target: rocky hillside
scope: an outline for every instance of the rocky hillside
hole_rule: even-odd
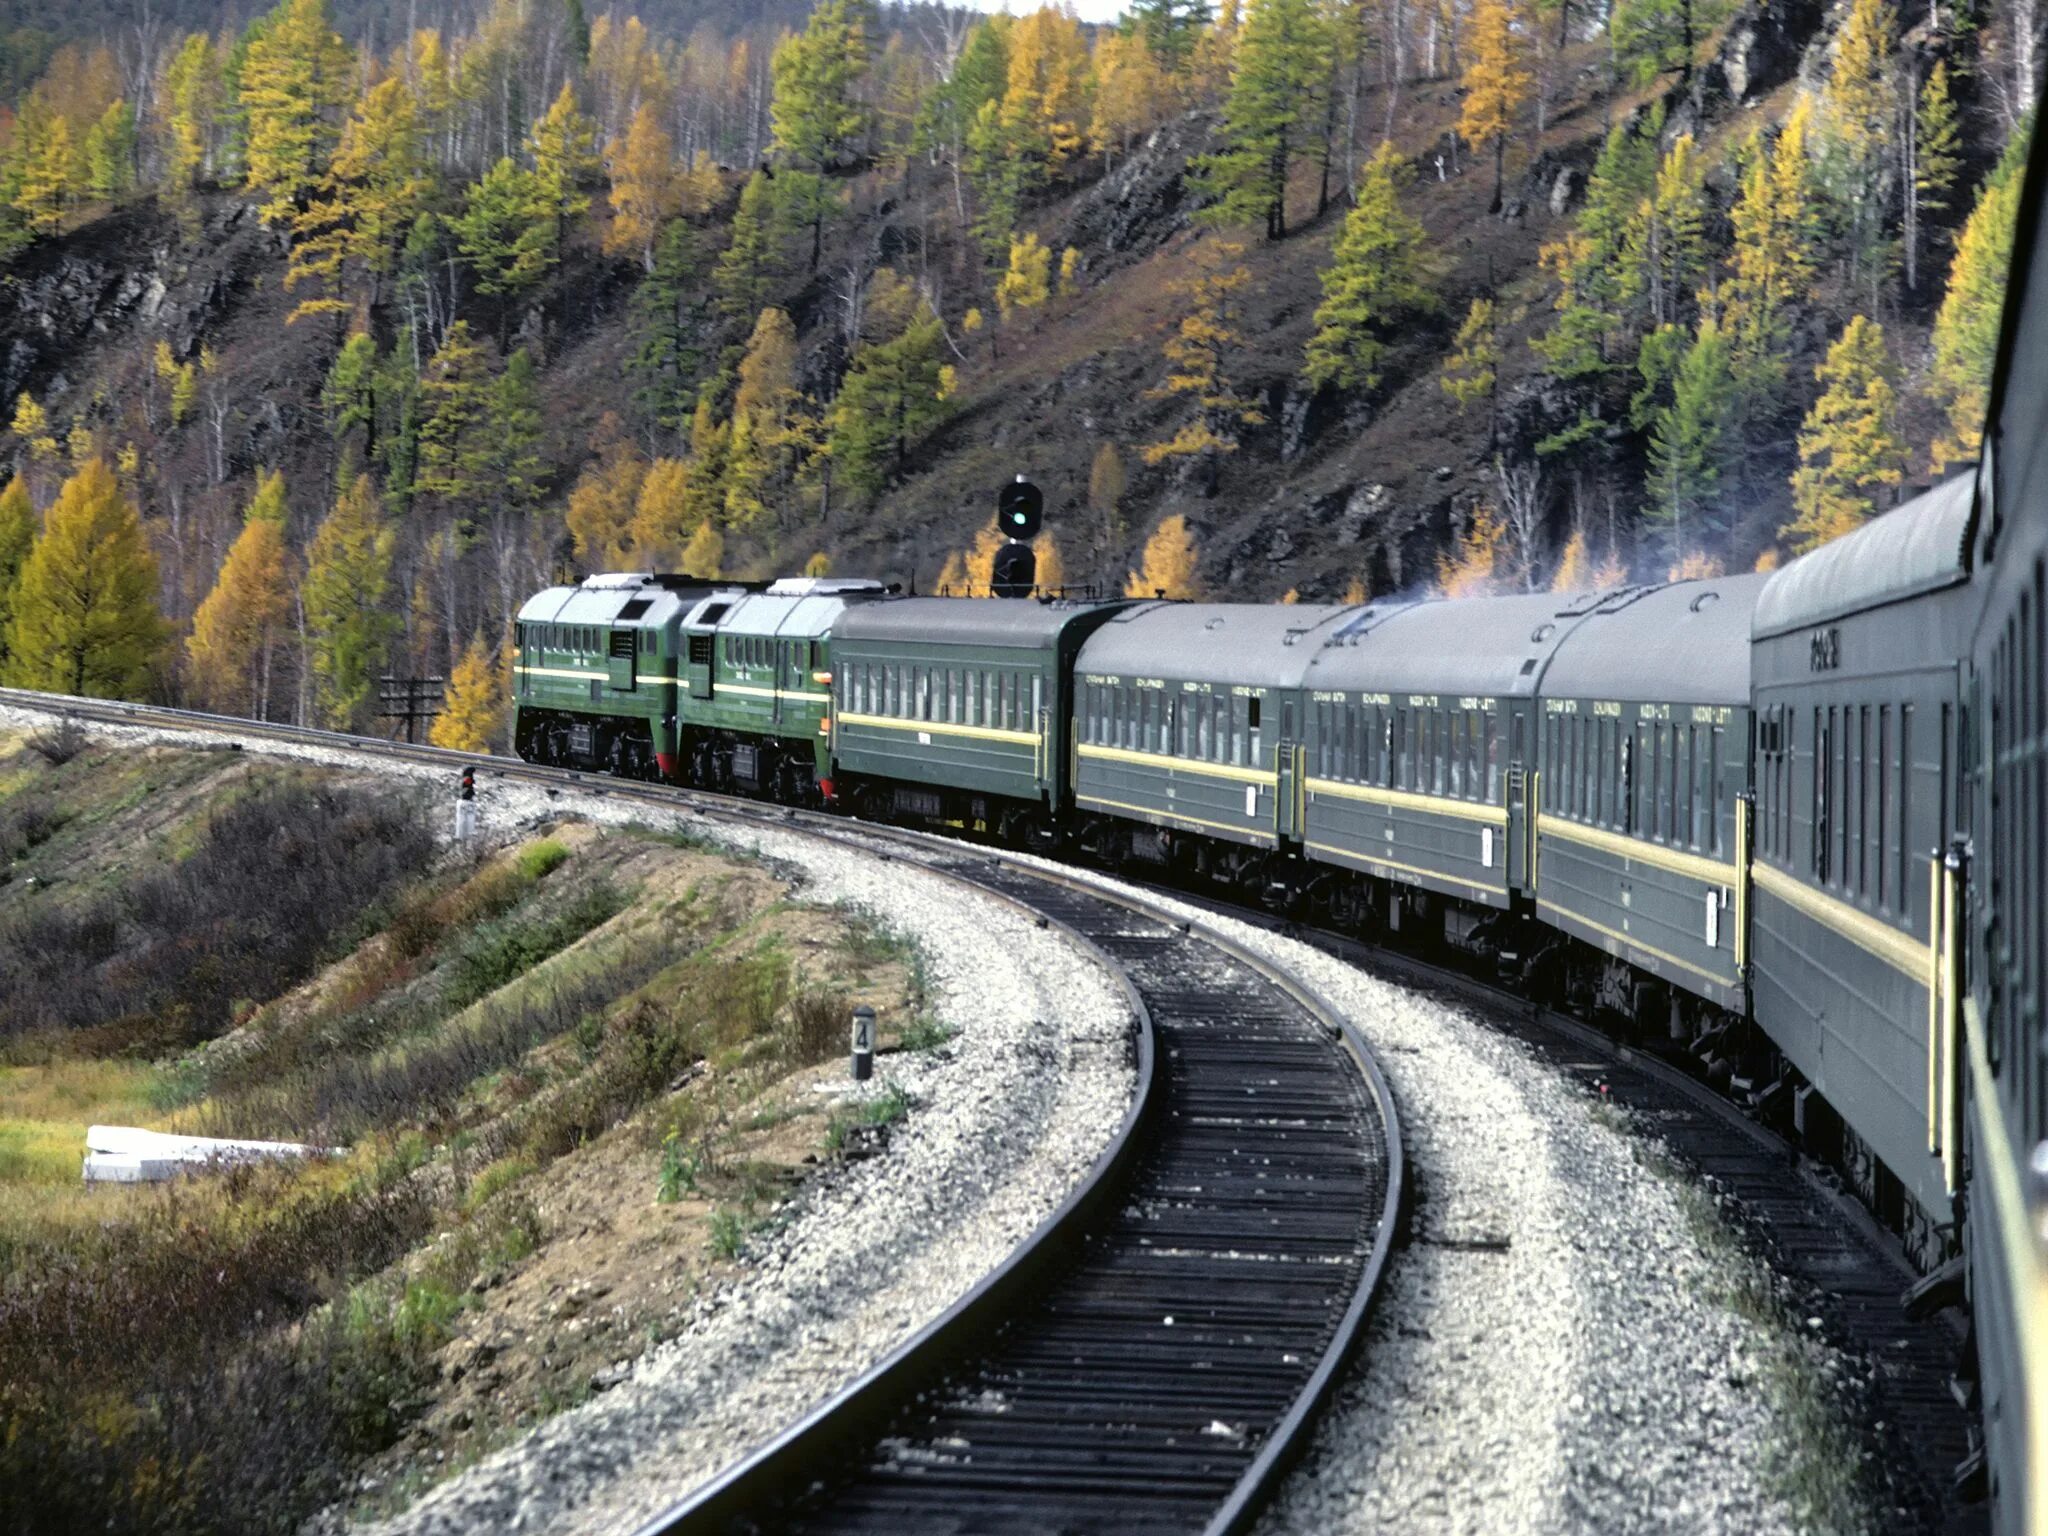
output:
[[[869,13],[857,70],[826,86],[795,55],[843,46],[855,0],[832,0],[769,69],[736,43],[728,79],[692,92],[717,50],[700,28],[685,48],[611,16],[557,59],[541,4],[499,8],[446,50],[459,86],[505,16],[534,48],[503,76],[522,108],[429,106],[440,40],[352,66],[379,84],[334,99],[326,176],[265,184],[259,118],[217,105],[180,162],[175,60],[154,76],[159,119],[115,143],[134,168],[38,202],[34,166],[86,66],[61,54],[7,127],[16,225],[0,281],[0,399],[16,402],[9,453],[40,519],[78,462],[106,458],[143,518],[171,633],[149,686],[230,706],[362,718],[318,654],[323,615],[288,593],[266,621],[260,696],[246,643],[220,674],[184,642],[268,473],[282,474],[283,583],[303,571],[340,492],[367,471],[394,539],[374,647],[388,663],[442,671],[540,581],[625,562],[761,575],[812,566],[929,586],[986,531],[996,485],[1019,473],[1043,485],[1062,579],[1269,600],[1468,583],[1518,585],[1752,565],[1887,506],[1968,443],[1969,347],[1934,335],[1960,233],[2032,99],[2032,43],[2006,15],[1897,14],[1882,0],[1800,0],[1682,13],[1711,29],[1688,49],[1656,40],[1667,7],[1641,0],[1614,24],[1473,0],[1445,40],[1404,7],[1269,0],[1209,24],[1168,3],[1093,35],[1052,11],[980,28],[948,13]],[[1297,8],[1328,48],[1275,189],[1245,171],[1261,52]],[[1768,192],[1793,240],[1791,300],[1760,302],[1756,229]],[[1883,423],[1884,463],[1852,472],[1813,423],[1852,407]],[[549,142],[569,144],[538,242],[500,204],[550,176]],[[1380,143],[1399,230],[1374,257],[1364,217]],[[834,89],[858,130],[806,141],[801,114]],[[420,159],[418,182],[394,187],[376,173],[378,132]],[[1331,338],[1372,365],[1317,377],[1304,359]],[[1860,337],[1861,374],[1843,351],[1834,407],[1815,369]],[[1240,210],[1270,193],[1286,229],[1261,228]],[[287,0],[265,25],[297,26],[318,0]],[[2003,267],[1977,278],[1977,333]],[[1055,102],[1062,67],[1088,105]],[[402,215],[373,239],[380,195]]]

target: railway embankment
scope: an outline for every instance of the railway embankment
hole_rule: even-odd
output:
[[[39,941],[34,964],[72,969],[57,989],[9,943],[5,995],[66,995],[63,1016],[10,1014],[0,1069],[0,1233],[14,1278],[0,1297],[5,1493],[39,1518],[157,1530],[205,1529],[228,1513],[250,1530],[389,1518],[463,1466],[483,1466],[408,1519],[473,1521],[507,1459],[541,1465],[568,1508],[602,1485],[626,1501],[637,1453],[571,1476],[585,1433],[548,1428],[624,1415],[715,1464],[837,1384],[975,1279],[1062,1197],[1117,1123],[1130,1087],[1121,1001],[1067,942],[1010,914],[773,832],[746,850],[604,814],[580,821],[542,794],[486,794],[479,838],[450,847],[447,792],[337,754],[276,756],[156,733],[94,730],[58,765],[27,744],[46,721],[0,722],[0,816],[11,838],[0,926],[79,940],[75,951]],[[350,1149],[334,1160],[146,1188],[84,1189],[78,1179],[85,1124],[97,1120],[233,1135],[293,1136]],[[177,954],[228,962],[243,909],[302,929],[299,964],[268,973],[237,965],[214,1012],[167,1021],[141,991],[111,1029],[102,1012]],[[314,825],[370,860],[381,815],[412,841],[362,900],[318,926],[290,906],[290,871],[222,866],[225,829],[256,859],[314,850]],[[880,1015],[877,1073],[857,1092],[847,1081],[847,1020],[858,1002]],[[187,877],[210,868],[237,894],[226,916]],[[241,806],[279,812],[257,828]]]

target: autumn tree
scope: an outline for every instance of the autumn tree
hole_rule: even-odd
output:
[[[765,306],[777,279],[780,255],[780,221],[774,181],[765,171],[756,171],[743,187],[730,229],[730,242],[716,264],[713,280],[719,312],[728,319],[743,323]]]
[[[1492,142],[1496,175],[1488,212],[1497,213],[1502,205],[1505,145],[1530,94],[1534,79],[1524,62],[1516,15],[1510,0],[1475,0],[1467,41],[1467,62],[1463,80],[1465,93],[1458,130],[1459,136],[1474,147]]]
[[[1200,600],[1204,594],[1198,575],[1199,555],[1196,542],[1183,514],[1175,514],[1162,519],[1144,546],[1139,570],[1128,572],[1124,594],[1133,597],[1158,597],[1191,601]]]
[[[1149,53],[1159,60],[1162,68],[1170,72],[1179,72],[1189,65],[1198,42],[1211,21],[1212,9],[1206,0],[1134,0],[1128,11],[1134,23],[1133,35],[1143,41]]]
[[[273,659],[292,605],[292,561],[285,537],[287,509],[283,476],[275,471],[261,471],[241,530],[223,562],[215,586],[197,609],[186,648],[195,692],[210,708],[247,714],[258,719],[268,718]]]
[[[7,677],[14,686],[78,695],[134,699],[142,697],[153,682],[168,632],[156,604],[158,569],[135,510],[105,462],[90,458],[65,482],[23,564],[14,590]]]
[[[572,84],[565,81],[550,108],[534,125],[529,138],[538,201],[548,209],[557,262],[561,255],[569,224],[589,208],[591,200],[584,187],[596,175],[600,163],[596,150],[597,124],[580,110]]]
[[[317,531],[307,553],[307,570],[302,590],[311,670],[317,685],[318,712],[325,725],[350,730],[363,724],[394,628],[394,621],[386,610],[397,535],[385,522],[369,476],[359,474],[345,489]]]
[[[622,143],[616,146],[611,165],[611,203],[613,218],[602,243],[606,254],[629,254],[639,259],[646,271],[653,272],[656,241],[663,222],[676,212],[678,190],[673,141],[661,124],[660,116],[652,102],[639,108]]]
[[[189,202],[190,192],[211,168],[213,138],[221,106],[220,69],[210,41],[201,33],[188,34],[166,67],[159,99],[164,143],[164,185],[181,208]]]
[[[1653,189],[1627,223],[1621,252],[1618,297],[1622,305],[1645,317],[1649,328],[1679,323],[1708,266],[1704,220],[1706,166],[1690,133],[1677,136],[1659,165]]]
[[[1461,598],[1490,595],[1497,590],[1499,562],[1507,542],[1507,525],[1497,509],[1488,503],[1482,502],[1474,508],[1467,529],[1450,550],[1437,558],[1438,587],[1445,598]]]
[[[1389,324],[1404,313],[1432,309],[1434,300],[1425,282],[1425,233],[1419,221],[1400,207],[1400,186],[1408,171],[1407,162],[1384,140],[1372,155],[1334,248],[1332,262],[1321,274],[1323,298],[1314,314],[1315,329],[1307,345],[1304,375],[1312,387],[1371,388],[1378,384],[1376,366],[1385,344],[1380,338]]]
[[[1093,147],[1112,165],[1117,152],[1128,152],[1133,141],[1145,135],[1167,118],[1175,103],[1175,88],[1168,66],[1163,64],[1141,28],[1127,34],[1114,31],[1105,32],[1097,43],[1093,57],[1096,84],[1089,134]]]
[[[1850,0],[1849,11],[1836,35],[1831,70],[1821,97],[1825,171],[1835,205],[1845,219],[1844,242],[1850,284],[1867,280],[1874,305],[1879,278],[1886,267],[1886,169],[1899,114],[1898,94],[1891,76],[1898,29],[1893,0]]]
[[[803,442],[802,399],[797,380],[797,337],[788,313],[772,307],[763,310],[750,337],[738,371],[724,473],[724,520],[728,526],[745,529],[766,520],[773,505],[786,502],[794,476],[796,456]]]
[[[1752,435],[1772,421],[1785,383],[1784,363],[1799,308],[1810,295],[1820,234],[1808,147],[1809,103],[1802,98],[1792,109],[1774,143],[1753,135],[1747,148],[1741,189],[1731,214],[1733,237],[1728,280],[1721,288],[1723,329],[1728,335],[1743,418]]]
[[[1225,148],[1196,162],[1197,186],[1212,201],[1204,216],[1214,222],[1236,225],[1262,222],[1268,239],[1279,240],[1286,235],[1285,195],[1290,166],[1306,145],[1310,126],[1320,118],[1322,95],[1329,81],[1331,39],[1324,17],[1310,0],[1253,0],[1239,40],[1220,132]]]
[[[1028,231],[1011,241],[1008,268],[997,286],[995,295],[999,311],[1007,323],[1013,314],[1032,309],[1044,304],[1051,295],[1051,254],[1035,233]]]
[[[9,200],[30,236],[53,233],[60,225],[65,212],[75,198],[75,144],[67,119],[47,109],[34,93],[14,122],[14,143],[7,158]]]
[[[370,89],[351,117],[330,166],[306,206],[293,217],[295,238],[284,282],[288,290],[310,280],[322,285],[326,292],[301,300],[290,317],[353,310],[340,295],[344,265],[354,262],[368,281],[367,303],[376,305],[431,183],[425,172],[413,95],[402,79],[389,79]]]
[[[997,112],[1002,151],[1013,163],[1018,187],[1026,191],[1060,172],[1086,148],[1090,59],[1080,25],[1071,11],[1045,4],[1017,19],[1008,34],[1006,79]]]
[[[1947,418],[1947,430],[1934,444],[1935,461],[1976,458],[1981,452],[1982,436],[2008,278],[2028,139],[2016,136],[1982,190],[1957,240],[1946,291],[1933,328],[1933,365],[1929,391]]]
[[[262,215],[271,221],[286,219],[305,205],[340,137],[343,115],[355,92],[355,57],[331,25],[325,0],[282,0],[251,35],[237,73],[247,186],[267,196]]]
[[[698,526],[684,550],[682,558],[683,571],[704,580],[716,580],[722,578],[725,538],[714,522],[708,520]]]
[[[126,100],[118,99],[109,105],[87,132],[83,147],[87,188],[96,198],[111,199],[124,195],[133,185],[138,144],[135,110]]]
[[[0,677],[7,676],[16,594],[21,571],[33,545],[37,530],[35,511],[26,480],[15,474],[0,493]]]
[[[490,412],[491,367],[488,353],[471,338],[467,321],[456,321],[419,377],[418,458],[415,489],[420,496],[434,498],[451,511],[465,532],[470,525],[477,505],[488,492],[495,445]]]
[[[505,657],[487,644],[481,633],[473,634],[450,676],[444,706],[431,725],[428,738],[431,745],[451,750],[475,753],[490,752],[493,743],[502,737],[511,700]]]
[[[617,569],[629,564],[639,497],[647,467],[616,415],[607,411],[600,420],[591,442],[595,457],[585,467],[572,490],[565,520],[580,560],[590,569]]]
[[[1237,295],[1251,282],[1251,272],[1236,260],[1243,254],[1243,245],[1225,242],[1215,245],[1203,259],[1204,269],[1194,278],[1169,283],[1169,291],[1188,301],[1189,309],[1162,347],[1170,370],[1163,384],[1147,393],[1149,398],[1180,399],[1192,406],[1195,414],[1171,438],[1143,447],[1141,456],[1150,466],[1183,456],[1202,459],[1213,487],[1218,456],[1236,451],[1241,427],[1261,425],[1266,418],[1253,399],[1239,394],[1229,375],[1234,352],[1241,346]]]
[[[1824,390],[1807,415],[1797,439],[1800,463],[1791,480],[1796,519],[1779,530],[1798,554],[1814,549],[1860,526],[1874,511],[1873,493],[1879,486],[1896,486],[1902,479],[1909,451],[1897,428],[1897,386],[1882,327],[1860,315],[1853,317],[1814,373]]]
[[[1121,542],[1124,534],[1122,503],[1127,487],[1127,476],[1122,457],[1113,443],[1105,441],[1098,448],[1091,464],[1088,492],[1089,507],[1099,522],[1101,548],[1106,551]]]
[[[1583,592],[1591,588],[1592,568],[1585,529],[1574,528],[1561,551],[1549,587],[1550,592],[1563,594]]]
[[[997,171],[996,164],[980,162],[983,151],[998,153],[1000,146],[993,142],[997,107],[1008,80],[1007,35],[1013,18],[998,14],[975,22],[967,33],[949,73],[926,90],[914,129],[913,148],[948,166],[956,216],[965,224],[969,218],[965,192],[970,170],[974,170],[978,200],[981,192],[980,174]],[[977,129],[986,108],[989,114],[986,142],[977,147]],[[1005,234],[1013,226],[1015,209],[1005,209],[998,231]]]

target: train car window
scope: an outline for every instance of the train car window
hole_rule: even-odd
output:
[[[1902,703],[1899,712],[1897,752],[1898,773],[1897,802],[1898,847],[1897,882],[1900,910],[1911,918],[1916,883],[1909,878],[1912,867],[1912,828],[1910,810],[1912,782],[1911,732],[1914,709],[1911,703]]]
[[[1431,792],[1440,796],[1446,793],[1448,760],[1450,756],[1450,717],[1443,711],[1433,708],[1429,712],[1431,724]]]
[[[1811,874],[1817,882],[1825,883],[1828,877],[1831,828],[1829,814],[1831,808],[1829,764],[1832,758],[1832,710],[1824,711],[1817,706],[1814,711],[1814,727],[1812,836],[1813,848]]]
[[[1873,758],[1878,800],[1875,819],[1876,842],[1875,853],[1876,897],[1880,908],[1889,908],[1892,890],[1888,882],[1890,855],[1894,834],[1891,816],[1895,798],[1892,785],[1893,771],[1891,752],[1891,705],[1879,704],[1877,711],[1876,751]]]
[[[1038,721],[1042,707],[1042,697],[1043,679],[1042,674],[1034,673],[1031,680],[1031,691],[1032,713],[1027,728],[1036,731],[1038,727]]]
[[[1716,725],[1709,732],[1709,763],[1707,783],[1707,824],[1710,852],[1717,856],[1722,852],[1722,834],[1720,812],[1720,788],[1722,772],[1723,727]]]
[[[1449,792],[1452,796],[1462,798],[1465,792],[1466,775],[1465,768],[1465,722],[1462,712],[1452,712],[1440,717],[1444,736],[1444,755],[1448,762],[1447,776]]]
[[[1403,788],[1408,787],[1409,777],[1408,712],[1405,707],[1395,706],[1389,710],[1389,757],[1392,787]]]
[[[1851,748],[1852,711],[1846,706],[1842,706],[1832,739],[1836,748],[1832,763],[1833,784],[1831,806],[1836,834],[1833,864],[1836,885],[1849,889],[1852,875],[1850,802],[1853,792],[1853,781],[1851,777]]]
[[[1485,799],[1488,804],[1500,804],[1500,721],[1497,712],[1488,712],[1484,715],[1486,767]],[[1513,718],[1515,748],[1510,761],[1519,762],[1521,758],[1522,717],[1518,712]]]
[[[1659,789],[1659,834],[1667,843],[1677,842],[1678,815],[1677,792],[1677,731],[1675,726],[1660,724],[1657,729],[1661,767]]]
[[[960,671],[955,668],[949,668],[946,673],[947,685],[946,718],[949,723],[960,724],[962,701],[962,684]]]

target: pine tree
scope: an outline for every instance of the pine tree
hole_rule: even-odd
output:
[[[1860,526],[1875,509],[1871,494],[1877,487],[1899,484],[1909,455],[1896,425],[1897,397],[1893,365],[1888,354],[1882,327],[1860,315],[1853,317],[1814,374],[1824,388],[1803,423],[1798,440],[1800,465],[1791,479],[1796,518],[1779,530],[1798,554],[1814,549]]]
[[[1729,346],[1715,318],[1703,317],[1674,374],[1672,402],[1654,414],[1648,451],[1650,500],[1643,510],[1646,521],[1665,527],[1674,557],[1682,560],[1694,548],[1725,530],[1716,512],[1718,483],[1728,455],[1734,447],[1735,389]]]
[[[610,201],[614,218],[604,237],[603,248],[607,254],[629,254],[639,259],[646,271],[654,271],[656,241],[663,222],[674,215],[679,201],[673,142],[661,124],[659,114],[652,102],[641,105],[612,161]]]
[[[1948,209],[1961,163],[1960,123],[1946,60],[1937,60],[1920,92],[1916,106],[1914,188],[1918,213],[1936,216]]]
[[[1124,595],[1134,597],[1162,597],[1175,600],[1198,601],[1205,595],[1198,576],[1199,556],[1195,540],[1182,513],[1163,518],[1145,545],[1139,570],[1128,573]]]
[[[133,107],[126,100],[117,100],[110,105],[87,133],[84,144],[88,188],[94,197],[112,200],[123,195],[133,186],[138,143],[136,119]]]
[[[477,292],[500,299],[500,336],[507,330],[511,307],[543,281],[555,266],[556,257],[552,234],[552,212],[537,176],[508,157],[500,159],[484,177],[468,189],[465,210],[450,222],[462,253],[475,274]]]
[[[156,605],[157,566],[135,510],[104,461],[90,459],[64,484],[21,569],[14,593],[7,680],[15,686],[77,695],[137,699],[152,685],[168,633]]]
[[[1135,34],[1168,71],[1180,71],[1188,66],[1198,42],[1211,20],[1211,10],[1206,0],[1135,0],[1128,11],[1135,24]]]
[[[1238,428],[1263,424],[1265,417],[1252,398],[1238,395],[1228,372],[1233,353],[1243,343],[1238,326],[1236,294],[1252,280],[1249,270],[1236,262],[1244,247],[1226,241],[1209,250],[1201,276],[1168,284],[1170,292],[1188,299],[1191,307],[1162,348],[1170,369],[1162,386],[1147,392],[1150,398],[1185,398],[1197,412],[1172,438],[1142,448],[1142,460],[1151,466],[1176,457],[1203,457],[1213,486],[1217,456],[1236,451]]]
[[[1453,348],[1442,364],[1440,386],[1457,403],[1461,414],[1476,400],[1493,399],[1500,360],[1493,299],[1474,299],[1454,338]]]
[[[998,307],[1006,323],[1014,313],[1036,308],[1048,300],[1051,289],[1050,252],[1035,233],[1028,231],[1011,241],[1008,268],[994,292]]]
[[[729,320],[744,321],[745,317],[756,315],[765,306],[778,273],[777,215],[774,183],[766,172],[756,171],[743,188],[731,226],[730,243],[717,262],[713,281],[720,313]]]
[[[812,12],[803,32],[784,39],[773,55],[774,94],[771,109],[774,148],[796,166],[808,166],[820,177],[856,155],[869,129],[869,115],[858,89],[868,69],[870,41],[875,21],[865,0],[822,0]],[[819,261],[825,208],[821,197],[811,207],[812,250],[810,263],[814,271]]]
[[[0,677],[7,677],[16,595],[21,571],[33,545],[37,530],[35,511],[26,480],[18,474],[11,478],[0,495]]]
[[[858,494],[873,496],[903,463],[910,443],[937,424],[946,414],[940,391],[939,351],[943,333],[938,317],[925,305],[901,334],[888,341],[860,348],[829,416],[829,451],[839,478]]]
[[[1785,382],[1784,363],[1798,310],[1811,291],[1820,236],[1808,149],[1809,102],[1802,98],[1793,108],[1774,143],[1766,147],[1760,136],[1750,139],[1740,194],[1731,214],[1734,235],[1729,279],[1722,289],[1724,331],[1729,335],[1743,418],[1751,434],[1770,430]]]
[[[329,727],[348,730],[363,724],[395,625],[386,610],[396,536],[383,517],[368,475],[359,475],[350,483],[316,533],[308,552],[306,574],[302,590],[312,669],[317,685],[319,716]]]
[[[1127,487],[1127,475],[1121,456],[1113,443],[1105,441],[1098,448],[1091,464],[1088,495],[1089,506],[1101,524],[1101,547],[1106,550],[1120,543],[1124,535],[1122,503]]]
[[[272,658],[285,629],[292,597],[291,558],[285,540],[285,489],[282,474],[259,471],[257,487],[242,528],[223,562],[215,586],[196,611],[187,650],[195,693],[211,708],[267,719]]]
[[[1616,62],[1635,84],[1645,87],[1661,73],[1676,70],[1682,82],[1690,80],[1699,46],[1721,22],[1728,8],[1725,0],[1617,0],[1610,24],[1611,44]]]
[[[1936,464],[1979,456],[2009,272],[2028,138],[2024,132],[2013,137],[2002,160],[1985,183],[1957,241],[1946,291],[1932,330],[1934,358],[1929,391],[1947,418],[1948,428],[1933,448]]]
[[[565,81],[553,104],[532,129],[529,146],[534,161],[537,195],[550,211],[556,258],[559,262],[569,223],[589,209],[591,199],[584,187],[597,175],[600,163],[596,150],[597,124],[579,109],[572,85]]]
[[[483,754],[503,735],[510,698],[505,658],[487,645],[481,633],[473,634],[450,676],[444,708],[431,725],[428,740],[437,748]]]
[[[488,354],[472,340],[466,321],[456,321],[421,375],[418,465],[415,489],[420,496],[436,498],[452,511],[465,535],[473,525],[476,508],[490,490],[490,472],[495,454],[490,407],[491,372]]]
[[[238,73],[239,108],[245,126],[246,185],[267,195],[262,215],[273,222],[288,217],[305,204],[339,139],[343,113],[354,94],[355,58],[332,27],[324,0],[281,0],[248,38]]]
[[[392,78],[370,89],[351,117],[330,166],[306,206],[293,217],[295,238],[285,279],[287,290],[309,280],[321,284],[326,292],[300,301],[290,318],[319,313],[347,313],[355,307],[340,297],[344,265],[354,261],[368,280],[367,302],[376,305],[429,189],[413,95],[402,79]]]
[[[1375,367],[1384,346],[1378,335],[1401,314],[1433,308],[1433,299],[1425,281],[1425,233],[1419,221],[1401,209],[1399,189],[1409,167],[1390,143],[1382,141],[1368,163],[1353,206],[1335,243],[1332,262],[1321,274],[1323,298],[1314,315],[1316,328],[1307,345],[1304,374],[1311,387],[1372,388],[1379,382]]]
[[[1199,189],[1214,202],[1202,216],[1223,225],[1263,222],[1268,239],[1279,240],[1286,235],[1285,196],[1289,168],[1308,138],[1308,125],[1321,117],[1321,93],[1329,81],[1331,40],[1326,22],[1310,0],[1254,0],[1239,39],[1221,129],[1225,149],[1199,160],[1194,167]]]
[[[1523,49],[1511,0],[1475,0],[1468,36],[1468,60],[1463,79],[1465,94],[1458,131],[1460,137],[1476,147],[1492,142],[1496,172],[1489,212],[1499,212],[1503,200],[1505,142],[1515,129],[1517,117],[1531,93],[1533,78],[1523,61]]]

